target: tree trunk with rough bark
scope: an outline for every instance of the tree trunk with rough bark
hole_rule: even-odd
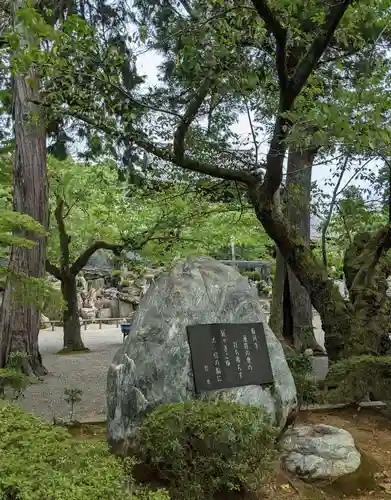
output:
[[[286,264],[279,250],[277,248],[276,273],[273,289],[273,295],[270,321],[273,329],[281,335],[286,343],[297,350],[312,349],[316,352],[323,353],[323,349],[319,345],[314,336],[312,325],[312,305],[309,295],[290,268]],[[290,225],[295,228],[306,244],[310,244],[310,205],[312,165],[316,154],[314,149],[301,152],[289,151],[288,160],[286,191],[283,206],[284,212]]]
[[[337,288],[328,277],[327,271],[314,257],[309,247],[295,228],[290,228],[281,210],[263,190],[263,185],[259,184],[249,187],[249,193],[257,216],[268,234],[276,243],[286,262],[307,291],[315,308],[320,314],[322,321],[322,327],[325,333],[325,348],[331,360],[339,359],[343,354],[346,336],[350,334],[352,318],[354,311],[352,305],[344,301]]]
[[[37,221],[46,229],[48,225],[48,190],[46,164],[46,134],[43,122],[40,118],[40,109],[31,102],[39,102],[39,78],[30,70],[27,75],[19,75],[14,78],[14,126],[16,145],[13,178],[13,200],[14,210],[29,215]],[[0,367],[6,366],[9,354],[14,351],[20,351],[26,355],[24,370],[27,374],[43,375],[47,372],[43,366],[38,346],[38,340],[40,317],[36,307],[31,304],[16,304],[14,296],[16,281],[10,278],[7,283],[3,301],[0,325]],[[24,232],[19,234],[36,242],[35,246],[31,249],[12,247],[9,266],[12,274],[36,278],[43,278],[45,274],[46,244],[46,238]],[[15,7],[15,11],[19,6],[17,1]]]
[[[365,252],[365,248],[372,239],[371,233],[362,233],[356,235],[352,243],[345,253],[344,258],[344,272],[351,302],[355,310],[353,330],[345,349],[348,355],[382,355],[391,353],[391,342],[389,336],[389,320],[391,308],[391,301],[386,293],[388,286],[387,279],[391,272],[391,259],[386,255],[380,260],[374,272],[373,279],[368,283],[365,278],[357,282],[356,278],[363,264],[363,260],[369,257]]]
[[[107,249],[112,251],[117,254],[123,249],[123,245],[118,245],[112,244],[102,241],[97,241],[89,247],[72,263],[70,257],[70,243],[71,239],[66,229],[64,213],[65,200],[58,194],[54,214],[58,230],[61,256],[59,266],[52,264],[48,259],[46,262],[46,271],[51,274],[57,279],[61,281],[61,289],[63,298],[66,304],[63,316],[63,327],[64,331],[63,342],[63,352],[69,352],[88,351],[89,349],[85,347],[82,340],[77,297],[77,287],[76,278],[88,261],[91,256],[99,249]]]
[[[64,219],[64,213],[65,201],[61,196],[57,195],[56,206],[54,213],[55,218],[59,235],[61,258],[60,256],[61,266],[56,266],[46,260],[46,270],[61,281],[61,289],[63,298],[65,302],[65,307],[63,315],[63,352],[82,351],[88,350],[84,345],[81,336],[81,332],[77,299],[77,293],[76,276],[80,270],[72,269],[70,261],[70,237],[67,232]]]
[[[69,273],[64,273],[61,280],[61,288],[63,297],[66,303],[66,307],[63,314],[63,328],[64,332],[63,341],[63,351],[83,351],[87,350],[84,345],[81,336],[81,330],[78,307],[76,277]]]

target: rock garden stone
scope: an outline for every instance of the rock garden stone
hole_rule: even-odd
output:
[[[51,325],[49,318],[44,315],[41,312],[40,317],[40,329],[46,329],[52,326]]]
[[[117,299],[119,293],[117,289],[113,287],[111,287],[103,290],[103,294],[105,298],[110,299]]]
[[[95,319],[96,318],[97,310],[96,308],[91,308],[83,307],[82,309],[81,307],[80,314],[81,318],[87,320]]]
[[[111,313],[111,309],[109,308],[101,308],[103,309],[99,309],[97,313],[98,318],[107,319],[108,319],[112,317]]]
[[[120,300],[119,303],[119,317],[122,318],[126,318],[133,312],[134,308],[133,304],[130,304],[126,302],[124,302]]]
[[[311,426],[298,426],[286,433],[282,443],[283,454],[282,461],[288,471],[299,476],[304,479],[315,480],[336,479],[340,477],[355,472],[359,467],[361,462],[361,456],[355,445],[354,439],[350,433],[342,429],[322,424]]]
[[[109,442],[118,449],[127,444],[136,431],[146,413],[162,403],[180,402],[194,397],[194,388],[186,326],[205,323],[238,323],[263,322],[270,359],[275,382],[274,387],[248,386],[209,392],[201,395],[205,398],[221,398],[245,404],[263,407],[277,425],[283,426],[288,416],[297,406],[295,386],[281,345],[267,324],[262,306],[256,292],[236,270],[206,256],[180,263],[168,273],[159,276],[142,299],[133,320],[130,333],[109,368],[107,387],[108,423]]]

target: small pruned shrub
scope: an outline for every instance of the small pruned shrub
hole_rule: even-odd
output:
[[[314,376],[312,364],[310,358],[303,353],[292,351],[287,354],[287,362],[295,382],[298,402],[298,407],[300,408],[304,405],[314,404],[320,401],[320,391]]]
[[[329,387],[335,387],[329,391],[328,398],[329,402],[337,402],[356,403],[360,402],[369,394],[373,394],[376,398],[385,401],[391,400],[391,356],[375,356],[366,355],[362,356],[355,356],[341,360],[331,365],[326,380]]]
[[[277,452],[274,447],[275,432],[270,423],[268,415],[260,408],[222,401],[216,402],[205,402],[196,400],[177,404],[161,405],[148,416],[141,427],[136,440],[137,444],[135,449],[139,459],[151,469],[164,483],[168,482],[173,498],[198,500],[213,498],[214,493],[232,491],[256,492],[268,478],[274,467]]]
[[[77,388],[65,388],[64,391],[64,400],[69,404],[70,408],[70,421],[73,421],[74,417],[74,409],[76,404],[82,401],[82,398],[83,392],[81,389]]]
[[[139,494],[127,472],[130,465],[109,454],[106,442],[74,440],[66,430],[46,424],[12,404],[5,403],[0,406],[0,448],[1,452],[0,469],[0,498],[4,500],[122,500],[169,500],[168,494],[163,491],[154,492],[142,489]]]

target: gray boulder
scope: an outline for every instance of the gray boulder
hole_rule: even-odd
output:
[[[342,429],[322,424],[313,426],[299,426],[287,432],[282,443],[283,453],[283,462],[288,471],[297,475],[304,479],[314,480],[333,479],[355,472],[359,468],[361,461],[360,452],[356,449],[354,440],[350,433]]]
[[[40,329],[46,329],[50,327],[51,327],[51,325],[50,321],[48,317],[41,313],[40,316]]]
[[[180,263],[168,273],[162,275],[152,283],[147,293],[141,300],[133,321],[130,333],[123,345],[116,354],[108,372],[107,391],[108,423],[108,436],[110,444],[124,446],[134,434],[144,415],[160,404],[181,402],[194,397],[194,388],[186,329],[187,325],[207,323],[240,323],[263,322],[275,382],[274,387],[248,386],[203,393],[202,398],[222,398],[244,404],[264,407],[276,425],[283,426],[289,414],[297,405],[295,386],[281,345],[266,323],[264,312],[256,292],[234,268],[224,265],[208,257],[201,257]]]

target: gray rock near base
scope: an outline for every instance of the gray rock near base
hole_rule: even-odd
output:
[[[97,311],[97,317],[100,318],[104,319],[108,319],[112,317],[111,313],[111,309],[109,308],[102,308]]]
[[[51,325],[49,318],[41,313],[40,316],[40,329],[46,329],[52,326]]]
[[[359,468],[361,461],[361,456],[355,445],[354,439],[350,433],[342,429],[322,424],[312,426],[298,426],[287,432],[282,443],[283,455],[282,459],[284,464],[288,471],[305,479],[313,480],[334,479],[354,472]]]
[[[96,304],[97,309],[101,309],[110,308],[111,310],[112,304],[112,299],[100,298],[99,298],[96,303]],[[116,299],[114,299],[115,303],[117,303]]]
[[[91,320],[96,318],[97,313],[97,309],[96,308],[92,308],[82,307],[80,311],[80,315],[82,319]]]
[[[209,323],[239,323],[260,322],[264,324],[268,349],[275,381],[274,387],[248,386],[204,393],[201,397],[214,399],[221,398],[245,404],[263,407],[277,425],[283,426],[289,414],[297,405],[295,386],[281,345],[266,323],[264,312],[255,290],[250,287],[247,279],[242,277],[236,269],[222,264],[208,257],[202,257],[181,262],[169,273],[159,276],[142,299],[134,318],[129,336],[115,356],[108,372],[107,394],[109,442],[113,445],[125,445],[134,434],[144,415],[161,403],[181,402],[194,397],[194,388],[186,326]]]
[[[119,303],[119,317],[122,318],[126,318],[134,311],[134,307],[133,304],[130,304],[126,302],[124,302],[120,300]]]
[[[117,299],[119,291],[115,288],[113,286],[112,288],[108,288],[103,290],[103,294],[105,298],[112,299]]]

